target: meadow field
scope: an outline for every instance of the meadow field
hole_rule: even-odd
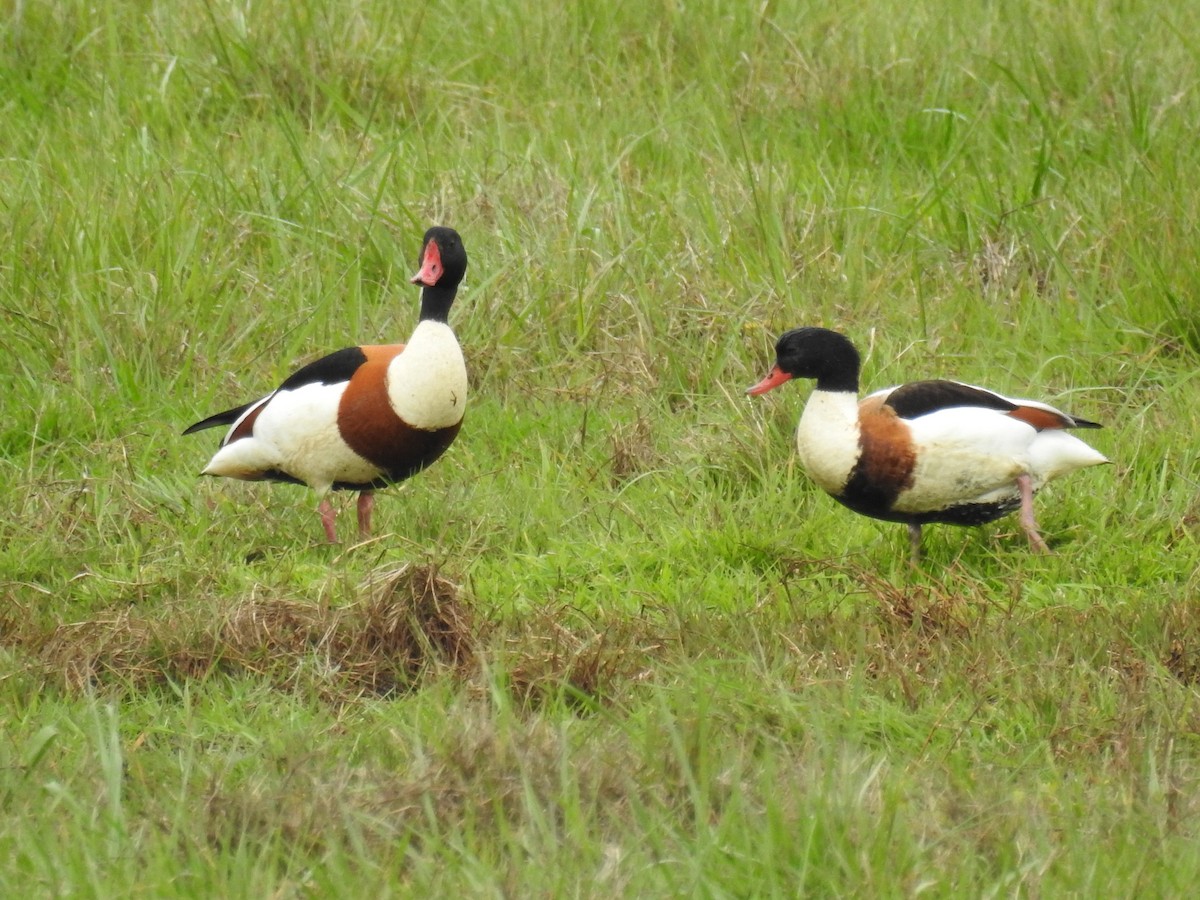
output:
[[[1200,876],[1200,139],[1200,6],[1139,0],[638,2],[311,0],[19,0],[0,11],[0,505],[0,894],[7,897],[1190,897]],[[911,568],[904,526],[857,517],[814,488],[796,462],[792,435],[810,383],[747,399],[782,330],[805,323],[844,330],[864,351],[864,388],[945,376],[1049,401],[1106,426],[1085,436],[1115,463],[1050,484],[1036,505],[1054,556],[1033,555],[1013,517],[976,529],[927,527],[923,563]],[[220,435],[180,436],[192,421],[266,393],[298,365],[343,346],[406,340],[417,319],[416,263],[422,232],[436,222],[461,231],[471,263],[451,320],[467,355],[472,387],[462,435],[435,467],[379,495],[373,539],[324,545],[311,491],[197,478]],[[354,496],[339,494],[341,533],[351,534]]]

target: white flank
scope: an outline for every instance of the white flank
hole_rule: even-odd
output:
[[[381,470],[350,449],[341,437],[336,424],[338,405],[347,383],[335,384],[307,384],[293,390],[277,391],[254,423],[254,435],[223,446],[210,461],[203,474],[237,478],[252,478],[263,470],[278,469],[310,485],[319,493],[327,491],[336,480],[363,484],[380,476]]]
[[[1028,449],[1037,432],[1032,426],[996,411],[970,407],[958,407],[923,415],[909,422],[916,453],[916,465],[912,475],[912,486],[897,498],[893,508],[900,512],[925,512],[965,503],[993,503],[1017,497],[1016,477],[1030,472]]]
[[[962,503],[988,503],[1016,499],[1019,495],[1015,481],[1019,475],[1030,474],[1035,491],[1050,480],[1082,467],[1108,461],[1079,439],[1056,428],[1039,431],[1024,422],[994,410],[968,407],[940,410],[909,422],[918,459],[910,488],[899,496],[893,508],[899,512],[924,512]]]
[[[463,420],[467,394],[467,373],[461,347],[448,324],[426,320],[419,323],[404,350],[390,363],[387,374],[387,386],[390,402],[397,415],[412,427],[429,430],[451,426]]]
[[[800,461],[813,480],[825,491],[837,494],[841,492],[860,454],[858,419],[858,399],[854,392],[835,392],[814,390],[805,406],[797,429],[796,440]]]

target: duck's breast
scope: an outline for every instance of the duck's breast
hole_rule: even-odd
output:
[[[456,425],[461,422],[465,411],[468,383],[465,362],[462,350],[453,332],[447,324],[433,321],[421,321],[404,351],[390,360],[386,374],[386,391],[391,405],[397,416],[413,428],[424,430],[436,430]]]

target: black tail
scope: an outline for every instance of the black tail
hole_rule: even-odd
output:
[[[253,401],[239,407],[224,411],[204,419],[190,426],[182,432],[183,436],[214,427],[231,425],[245,412],[258,401]]]

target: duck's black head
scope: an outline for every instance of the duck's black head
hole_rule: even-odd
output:
[[[430,318],[441,321],[445,321],[459,285],[464,277],[467,267],[467,256],[462,239],[454,229],[443,226],[433,226],[425,233],[419,260],[419,272],[411,278],[411,283],[423,285],[421,319]]]
[[[794,378],[815,378],[819,390],[857,392],[860,363],[860,357],[853,345],[844,335],[824,328],[814,327],[803,327],[786,331],[776,342],[776,362],[766,377],[746,392],[752,395],[762,394]]]

